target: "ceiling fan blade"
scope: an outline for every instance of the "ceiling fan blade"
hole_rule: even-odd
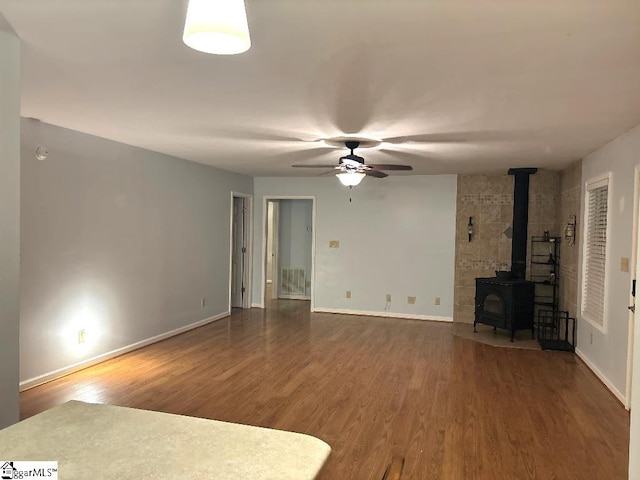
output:
[[[427,155],[414,153],[406,151],[392,150],[382,148],[377,151],[381,153],[385,156],[395,161],[400,161],[413,164],[414,165],[423,165],[426,163],[431,164],[442,163],[439,159],[433,158],[436,157],[432,154]]]
[[[409,171],[413,170],[412,166],[407,165],[387,164],[367,164],[370,168],[378,170],[401,171]]]
[[[292,167],[301,168],[315,168],[332,169],[336,168],[336,164],[293,164]]]
[[[361,172],[361,173],[365,173],[365,175],[374,177],[379,178],[384,178],[388,176],[387,174],[381,171],[377,170],[366,170]]]

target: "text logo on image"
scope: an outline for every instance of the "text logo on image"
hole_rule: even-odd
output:
[[[0,460],[0,480],[7,480],[40,479],[58,480],[58,461],[6,461]]]

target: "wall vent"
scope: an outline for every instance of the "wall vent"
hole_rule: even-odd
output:
[[[294,267],[288,267],[286,268],[282,268],[281,273],[281,283],[280,290],[283,295],[305,295],[306,291],[306,273],[304,268]]]

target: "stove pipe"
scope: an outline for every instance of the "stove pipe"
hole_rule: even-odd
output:
[[[508,170],[508,174],[514,176],[514,193],[512,247],[511,274],[512,278],[525,280],[526,266],[528,235],[527,229],[528,221],[529,188],[529,175],[537,173],[537,168],[513,168]]]

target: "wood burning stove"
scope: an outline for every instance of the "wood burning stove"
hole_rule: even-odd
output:
[[[478,323],[488,324],[497,328],[503,328],[509,330],[513,342],[515,330],[530,329],[534,335],[534,293],[535,283],[525,280],[528,235],[527,230],[528,216],[529,176],[537,172],[537,168],[518,168],[508,170],[509,175],[514,175],[514,195],[512,249],[512,263],[510,272],[496,272],[496,277],[488,278],[476,278],[475,314],[474,332]]]
[[[481,323],[509,330],[512,342],[516,330],[531,329],[533,338],[534,330],[534,283],[524,280],[493,277],[491,278],[476,278],[475,312],[474,331],[476,331],[476,324]]]

